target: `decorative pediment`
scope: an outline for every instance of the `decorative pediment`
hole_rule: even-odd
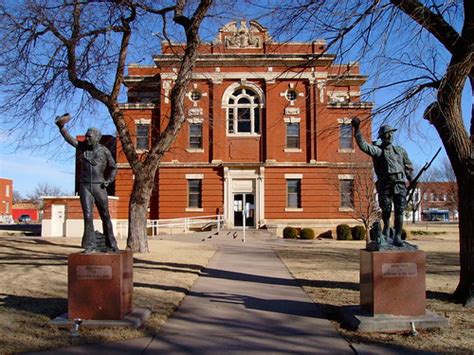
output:
[[[255,21],[249,21],[248,26],[246,20],[237,21],[232,21],[223,26],[219,31],[219,34],[217,38],[217,43],[223,43],[226,48],[233,49],[262,48],[264,43],[267,39],[267,29]]]

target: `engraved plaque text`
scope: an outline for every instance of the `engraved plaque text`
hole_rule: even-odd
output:
[[[417,277],[417,267],[416,263],[383,263],[382,266],[382,277],[386,278],[395,277]]]
[[[78,265],[76,268],[76,279],[91,279],[89,280],[98,279],[96,280],[104,279],[102,280],[108,279],[112,279],[112,267],[107,265]]]

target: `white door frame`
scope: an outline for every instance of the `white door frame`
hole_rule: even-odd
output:
[[[239,193],[253,193],[255,197],[255,228],[260,228],[264,223],[264,167],[260,167],[252,169],[243,169],[224,167],[224,217],[227,227],[234,228],[234,194]]]
[[[54,236],[58,236],[62,237],[65,236],[66,209],[66,206],[63,204],[52,204],[51,207],[51,235]]]

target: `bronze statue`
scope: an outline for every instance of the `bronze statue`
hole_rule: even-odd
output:
[[[82,240],[82,247],[85,248],[85,253],[90,253],[100,251],[111,251],[115,252],[119,250],[114,236],[113,229],[108,207],[108,203],[107,186],[114,181],[116,173],[116,165],[109,150],[99,143],[102,135],[100,131],[96,128],[89,128],[86,133],[84,141],[79,141],[70,135],[64,126],[72,117],[68,114],[56,118],[55,122],[65,140],[79,151],[81,155],[80,159],[82,164],[79,193],[84,219],[84,232]],[[105,239],[105,248],[101,248],[98,244],[102,234],[94,230],[93,219],[93,215],[94,203],[102,220],[103,232]]]
[[[382,209],[383,230],[378,232],[377,243],[382,245],[388,242],[399,248],[404,245],[401,235],[403,226],[403,213],[407,205],[407,189],[406,182],[412,180],[413,167],[406,151],[401,147],[392,144],[393,138],[393,133],[397,130],[387,125],[381,126],[378,133],[379,142],[372,144],[367,143],[359,129],[360,121],[357,117],[352,117],[352,125],[354,129],[354,136],[358,145],[361,150],[372,157],[375,171],[377,178],[376,186],[380,208]],[[394,231],[392,236],[390,225],[390,217],[392,210],[392,202],[394,206]]]

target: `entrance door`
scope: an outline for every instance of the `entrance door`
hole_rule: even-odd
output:
[[[51,227],[51,235],[54,236],[64,236],[65,213],[65,205],[52,205],[51,214],[52,214]]]
[[[243,226],[243,215],[242,211],[244,208],[247,212],[247,216],[245,222],[246,227],[255,227],[255,201],[254,194],[250,193],[238,193],[234,195],[234,226],[239,227]]]

